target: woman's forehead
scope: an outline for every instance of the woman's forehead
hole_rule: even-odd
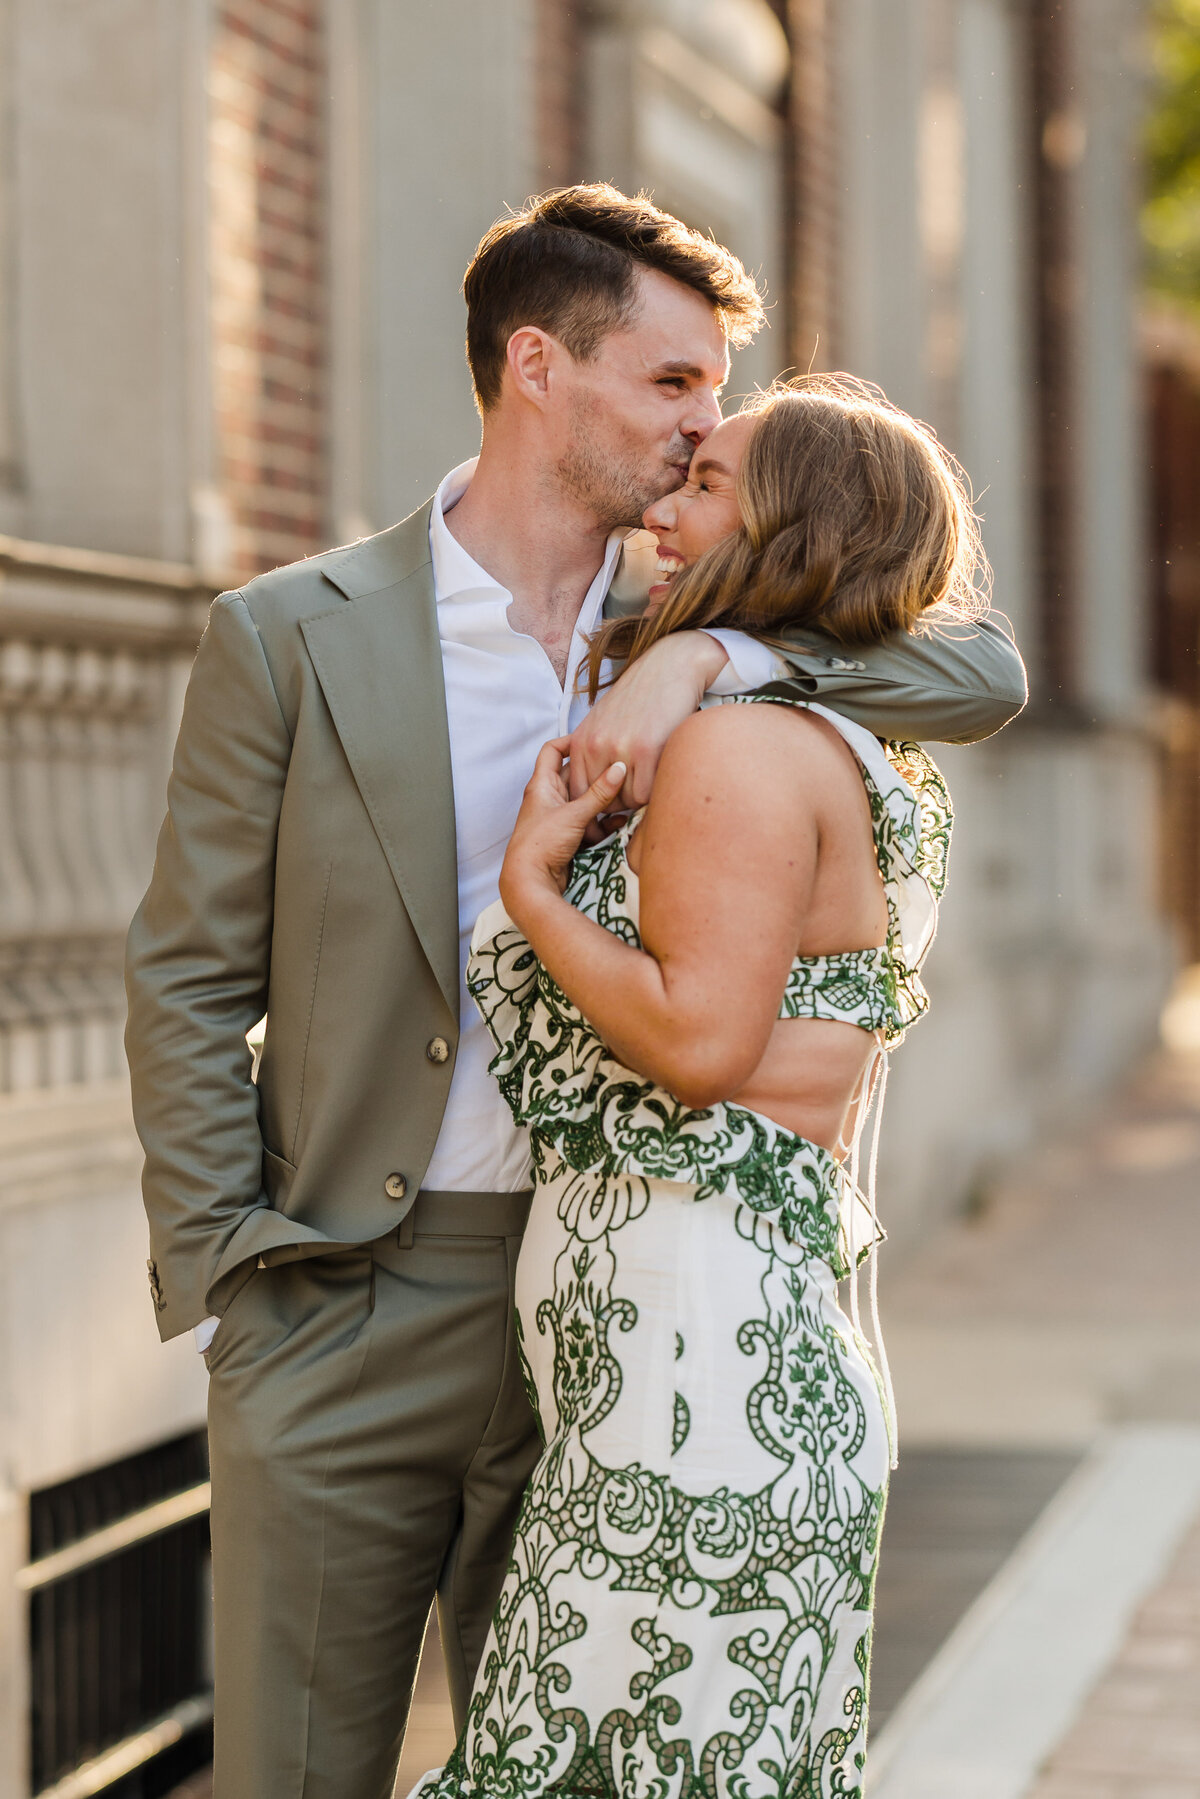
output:
[[[717,425],[696,450],[691,467],[693,474],[701,473],[705,468],[735,476],[756,419],[747,415],[735,415]]]

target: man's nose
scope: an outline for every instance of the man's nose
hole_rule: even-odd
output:
[[[711,390],[692,393],[692,404],[680,425],[681,433],[691,441],[697,447],[721,421],[722,415],[719,397]]]

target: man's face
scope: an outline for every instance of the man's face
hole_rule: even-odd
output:
[[[567,491],[609,529],[637,526],[649,504],[683,485],[694,450],[721,419],[719,396],[729,374],[728,347],[717,315],[703,296],[654,270],[641,270],[638,277],[639,305],[632,323],[606,336],[593,360],[580,363],[564,355],[557,473]]]

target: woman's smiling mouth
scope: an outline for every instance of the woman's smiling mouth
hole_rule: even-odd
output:
[[[681,553],[669,548],[660,547],[656,563],[656,578],[650,587],[648,597],[652,599],[662,599],[675,575],[686,564],[686,559]]]

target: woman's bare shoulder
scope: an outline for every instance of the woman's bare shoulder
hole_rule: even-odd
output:
[[[844,787],[862,784],[854,754],[832,724],[805,708],[774,703],[725,704],[695,713],[676,729],[664,749],[656,783],[663,781],[681,797],[714,796],[718,790],[735,803],[765,804],[769,811],[804,797],[809,803],[823,792],[835,798]]]

